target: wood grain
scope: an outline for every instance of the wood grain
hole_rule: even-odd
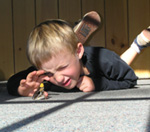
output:
[[[0,19],[1,17],[0,26],[0,81],[3,80],[9,79],[10,75],[14,74],[14,70],[13,53],[13,42],[12,25],[12,11],[11,0],[0,0]]]

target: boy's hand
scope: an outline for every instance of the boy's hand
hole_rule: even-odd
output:
[[[32,97],[34,93],[43,81],[44,79],[44,75],[41,74],[44,74],[44,71],[42,70],[38,71],[34,71],[28,74],[26,78],[27,79],[22,79],[20,82],[20,84],[18,88],[18,93],[23,96],[28,96]],[[47,98],[48,94],[48,93],[44,91],[45,98]]]
[[[95,87],[93,82],[91,78],[86,76],[81,76],[83,77],[80,77],[78,81],[77,86],[81,91],[86,92],[91,92],[95,90]]]

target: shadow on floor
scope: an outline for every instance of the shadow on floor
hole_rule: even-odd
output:
[[[150,132],[150,108],[149,111],[149,117],[147,123],[147,128],[146,132]]]
[[[85,99],[87,98],[91,96],[92,96],[98,92],[91,92],[93,93],[89,93],[85,94],[82,96],[76,99],[72,100],[58,100],[42,101],[38,101],[34,102],[35,103],[53,103],[57,102],[55,103],[62,102],[60,103],[64,102],[64,103],[60,105],[49,109],[29,117],[20,121],[14,123],[8,126],[1,129],[0,130],[1,131],[8,131],[10,132],[22,127],[42,118],[48,115],[53,113],[54,112],[58,111],[73,104],[80,102],[88,102],[105,101],[129,101],[146,100],[150,100],[150,96],[149,98],[117,98],[101,99]],[[33,103],[33,102],[33,101],[21,102],[16,102],[12,101],[14,102],[3,102],[7,104],[24,103]],[[150,125],[149,127],[150,120],[150,116],[149,119],[147,126],[147,132],[150,132]]]
[[[32,116],[28,118],[22,120],[18,122],[12,124],[8,126],[1,129],[0,130],[2,132],[8,131],[10,132],[22,127],[33,122],[42,118],[50,114],[52,114],[52,113],[62,109],[75,103],[80,102],[84,99],[91,96],[95,94],[94,91],[93,93],[89,93],[78,98],[64,103],[60,105],[53,108],[49,109],[45,111]]]
[[[134,97],[128,98],[129,97],[125,98],[119,98],[115,97],[113,98],[95,99],[84,99],[83,97],[81,101],[81,99],[78,101],[86,103],[84,102],[112,102],[117,101],[115,102],[124,101],[139,101],[146,100],[150,100],[150,97],[136,97],[132,98]],[[64,103],[69,102],[67,103],[71,102],[75,103],[75,100],[61,100],[63,99],[59,100],[55,100],[52,99],[48,100],[44,101],[46,100],[38,100],[40,101],[36,100],[22,101],[13,101],[7,102],[3,101],[5,102],[0,102],[0,104],[30,104],[35,103],[40,104],[40,103],[42,104],[47,103],[45,104],[50,103]],[[96,94],[97,92],[93,92],[94,95],[94,93]],[[59,95],[58,93],[57,95]]]
[[[9,95],[7,91],[6,84],[8,82],[4,81],[0,81],[0,104],[4,102],[5,101],[16,98],[19,98],[17,96],[13,96]]]

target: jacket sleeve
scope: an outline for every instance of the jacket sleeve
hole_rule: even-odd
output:
[[[115,53],[106,49],[102,49],[101,53],[100,51],[97,57],[99,57],[98,62],[98,63],[94,65],[96,70],[94,72],[95,75],[90,78],[92,78],[96,88],[96,90],[113,90],[129,88],[133,87],[136,85],[138,77],[135,74],[131,67],[125,62]]]
[[[20,96],[18,92],[18,88],[20,84],[20,82],[22,79],[26,79],[27,75],[31,72],[35,70],[37,70],[33,67],[29,67],[29,68],[25,70],[15,74],[11,77],[8,79],[7,86],[8,93],[12,95],[19,96]]]
[[[95,85],[95,91],[99,91],[114,90],[125,89],[134,87],[136,84],[136,80],[131,80],[133,81],[129,80],[116,80],[108,79],[105,77],[101,77],[97,78],[92,78]]]

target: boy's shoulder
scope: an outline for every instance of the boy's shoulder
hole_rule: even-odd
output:
[[[103,47],[99,47],[89,46],[85,46],[84,49],[85,54],[91,56],[104,56],[102,57],[110,55],[108,56],[110,56],[114,54],[118,56],[116,53]]]
[[[103,64],[105,63],[109,64],[107,63],[112,63],[112,64],[117,62],[121,62],[122,61],[119,55],[115,53],[116,52],[110,50],[103,47],[96,47],[86,46],[85,49],[84,55],[86,59],[87,60],[92,62],[93,63],[99,63]]]

